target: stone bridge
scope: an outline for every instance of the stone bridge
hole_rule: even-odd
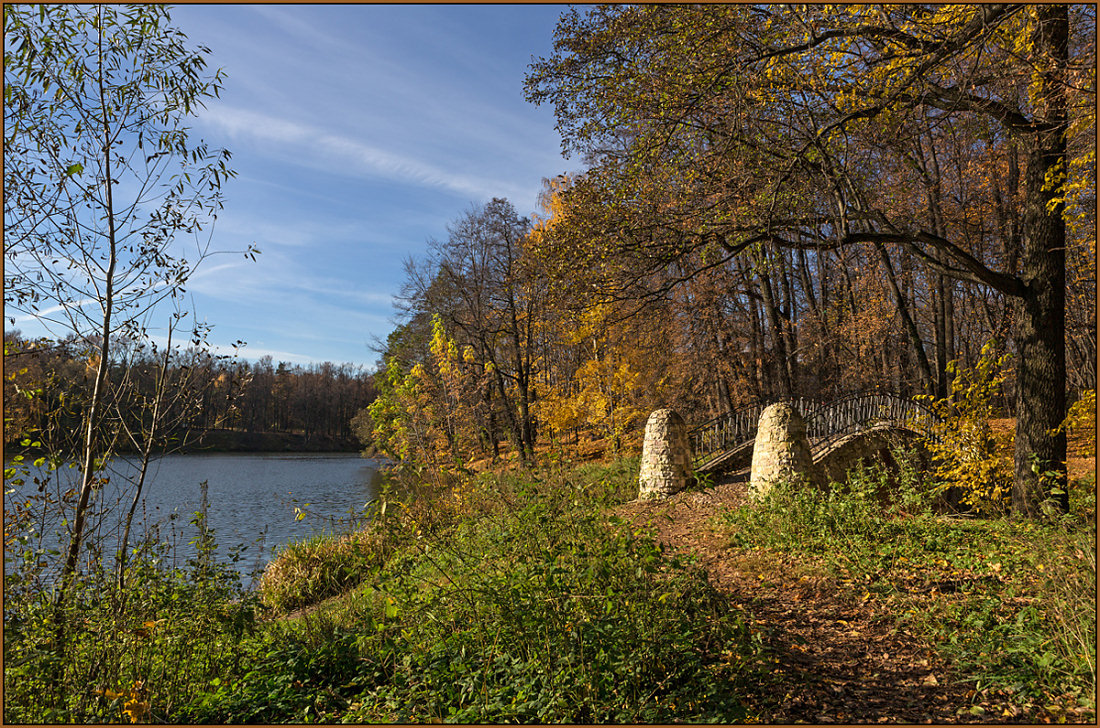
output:
[[[850,395],[828,402],[804,398],[784,400],[803,417],[813,460],[818,462],[836,453],[853,449],[859,440],[883,440],[892,432],[905,433],[901,436],[925,434],[928,422],[938,419],[932,410],[912,400],[895,394],[878,392]],[[766,407],[774,402],[752,404],[713,419],[690,430],[688,434],[693,454],[692,469],[697,473],[724,473],[735,472],[748,467],[752,458],[759,420]]]
[[[820,485],[842,480],[860,459],[889,460],[892,448],[926,435],[928,424],[938,418],[928,407],[893,393],[853,394],[830,402],[802,398],[784,401],[749,405],[688,430],[680,417],[670,410],[657,410],[647,424],[640,479],[642,497],[664,497],[676,491],[694,474],[728,474],[747,478],[751,462],[754,482],[758,472],[782,460],[785,468],[802,472],[809,481]],[[760,426],[769,431],[757,433]]]

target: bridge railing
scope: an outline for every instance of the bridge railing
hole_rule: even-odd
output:
[[[890,424],[933,436],[928,424],[939,419],[932,410],[916,401],[892,393],[876,392],[849,395],[830,402],[803,398],[752,403],[727,414],[716,417],[690,430],[689,434],[694,454],[692,467],[698,467],[722,453],[747,444],[755,439],[759,419],[765,407],[777,401],[788,401],[803,415],[806,422],[808,438],[815,447],[879,424]]]
[[[771,404],[781,401],[789,401],[800,411],[805,411],[806,407],[815,406],[820,402],[807,398],[797,398],[790,400],[776,399],[748,404],[730,413],[718,416],[690,430],[689,435],[694,453],[693,466],[697,467],[721,453],[754,439],[760,416],[765,408]]]
[[[807,435],[811,442],[820,447],[847,435],[862,431],[878,425],[888,425],[902,427],[935,438],[929,426],[939,419],[932,410],[916,401],[895,394],[879,392],[875,393],[850,395],[834,401],[820,405],[806,413]]]

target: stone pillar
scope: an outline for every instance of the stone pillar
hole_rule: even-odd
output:
[[[781,480],[794,481],[799,480],[807,484],[814,484],[814,466],[811,455],[805,422],[800,414],[790,403],[781,402],[770,405],[761,413],[752,456],[749,493],[754,498],[761,498],[768,492],[774,483]]]
[[[641,460],[639,482],[639,500],[666,498],[684,489],[691,474],[691,448],[684,420],[672,409],[658,409],[651,414],[646,424]]]

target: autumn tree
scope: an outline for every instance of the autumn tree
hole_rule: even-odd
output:
[[[482,390],[490,418],[501,417],[519,451],[528,459],[533,455],[536,433],[533,409],[535,366],[534,342],[537,316],[544,289],[537,277],[524,274],[523,255],[531,221],[518,215],[510,202],[497,197],[483,206],[474,206],[449,226],[447,240],[429,242],[429,256],[423,261],[408,261],[406,283],[402,296],[407,313],[424,312],[440,316],[459,347],[471,347],[470,357],[489,375]]]
[[[572,193],[587,210],[573,233],[577,248],[617,262],[595,270],[623,290],[649,295],[696,275],[699,269],[747,254],[756,268],[769,269],[779,250],[839,251],[859,244],[878,250],[883,270],[891,277],[888,248],[902,248],[936,275],[937,366],[946,362],[955,339],[948,278],[983,287],[1012,301],[1012,338],[1016,361],[1016,440],[1014,509],[1034,516],[1052,489],[1033,472],[1033,458],[1064,476],[1065,440],[1055,432],[1065,413],[1066,169],[1081,167],[1068,156],[1067,133],[1089,128],[1094,99],[1092,9],[1059,5],[960,6],[675,6],[603,7],[565,14],[558,25],[554,55],[533,64],[527,85],[530,100],[554,103],[565,150],[580,152],[591,165]],[[1011,193],[1019,205],[1018,235],[1006,238],[992,226],[952,226],[942,168],[967,169],[953,182],[955,198],[983,181],[979,173],[1000,150],[1015,158],[1020,171]],[[887,195],[887,170],[904,168],[916,178],[926,214],[912,215],[912,195]],[[922,335],[910,311],[905,334],[919,359]],[[905,299],[899,276],[888,291],[898,306]],[[944,144],[943,129],[964,135],[961,145]],[[782,347],[783,320],[772,321]],[[939,374],[919,363],[924,378]]]
[[[626,433],[639,430],[650,410],[670,405],[697,387],[690,371],[678,390],[667,385],[676,375],[673,369],[690,370],[689,357],[678,357],[679,343],[672,301],[649,305],[644,317],[633,315],[633,305],[590,285],[585,275],[576,275],[577,258],[563,253],[559,225],[569,226],[573,209],[567,193],[577,180],[565,174],[545,181],[540,198],[541,213],[536,214],[525,252],[526,272],[546,282],[546,314],[539,320],[540,360],[543,385],[538,407],[539,417],[557,438],[584,430],[606,441],[613,451],[619,451]]]

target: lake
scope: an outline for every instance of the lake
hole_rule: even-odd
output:
[[[246,546],[235,566],[243,575],[260,570],[275,550],[288,542],[322,531],[333,531],[347,526],[378,493],[382,461],[365,459],[355,453],[217,453],[162,456],[150,465],[142,501],[135,513],[131,544],[148,530],[158,531],[160,538],[175,544],[175,561],[181,564],[196,553],[192,542],[197,532],[189,522],[202,503],[201,483],[207,482],[208,524],[215,532],[218,559],[226,560],[233,546]],[[103,539],[105,557],[114,553],[119,540],[119,515],[129,508],[133,491],[124,484],[137,470],[131,459],[120,457],[112,461],[109,471],[111,481],[98,491],[92,520],[95,533]],[[30,468],[31,477],[8,498],[35,492],[57,495],[77,486],[80,473],[74,469],[63,469],[50,473],[45,468]],[[48,545],[61,524],[58,518],[39,525]]]

